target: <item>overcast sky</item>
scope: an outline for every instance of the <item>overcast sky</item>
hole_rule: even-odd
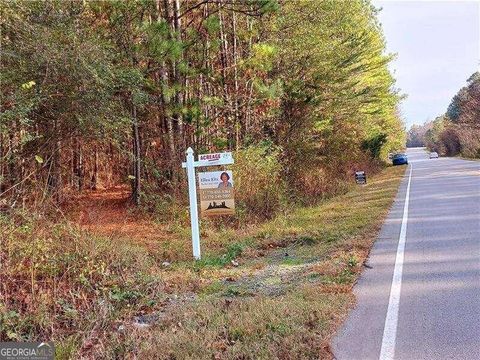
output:
[[[397,53],[398,57],[391,67],[397,80],[397,85],[408,98],[402,102],[401,110],[408,129],[413,123],[420,124],[444,113],[452,98],[460,88],[465,85],[466,79],[480,67],[480,0],[422,1],[396,0],[373,0],[374,6],[383,8],[379,15],[384,30],[388,52]]]

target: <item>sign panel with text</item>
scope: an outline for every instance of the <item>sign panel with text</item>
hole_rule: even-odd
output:
[[[232,171],[228,170],[224,171],[204,172],[198,173],[200,196],[200,206],[202,215],[210,216],[219,215],[231,215],[235,213],[234,192],[234,185]]]
[[[203,166],[222,165],[226,165],[231,164],[235,161],[233,161],[232,153],[230,152],[225,152],[223,153],[219,153],[199,154],[198,159],[199,167],[201,163],[202,165]]]

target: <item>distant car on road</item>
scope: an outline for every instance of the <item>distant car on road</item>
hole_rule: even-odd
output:
[[[429,157],[431,159],[435,158],[439,158],[439,156],[437,152],[430,152]]]
[[[404,165],[404,164],[408,165],[408,158],[406,154],[400,153],[399,154],[395,154],[392,159],[392,164],[395,165]]]

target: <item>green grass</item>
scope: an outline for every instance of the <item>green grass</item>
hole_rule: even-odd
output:
[[[470,157],[460,156],[456,156],[459,158],[463,160],[471,161],[475,161],[480,162],[480,158],[478,157]]]
[[[242,252],[245,247],[245,245],[241,243],[233,243],[228,245],[225,253],[219,256],[209,255],[200,260],[195,262],[194,265],[195,268],[198,269],[206,267],[221,267],[231,263],[234,259],[240,256]]]
[[[293,266],[300,265],[304,263],[305,262],[301,260],[303,259],[289,257],[282,260],[281,265],[286,266]]]

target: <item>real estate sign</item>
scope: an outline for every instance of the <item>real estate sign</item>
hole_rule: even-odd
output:
[[[232,171],[218,171],[213,172],[198,173],[200,186],[199,187],[201,198],[201,210],[203,215],[214,215],[233,214],[235,205],[234,202],[234,193]],[[191,230],[193,255],[196,260],[201,259],[200,238],[198,215],[198,210],[196,168],[199,167],[225,165],[233,164],[234,160],[230,152],[206,154],[200,154],[198,161],[195,161],[193,148],[189,147],[186,151],[186,161],[182,163],[182,167],[187,169],[187,174],[189,195]]]
[[[225,171],[204,172],[198,173],[200,196],[200,202],[201,214],[206,216],[219,215],[229,215],[234,214],[235,209],[234,196],[234,185],[232,171],[229,170]]]
[[[198,157],[198,165],[196,166],[203,166],[222,165],[233,164],[233,160],[232,153],[230,152],[226,152],[222,153],[218,153],[200,154]]]

